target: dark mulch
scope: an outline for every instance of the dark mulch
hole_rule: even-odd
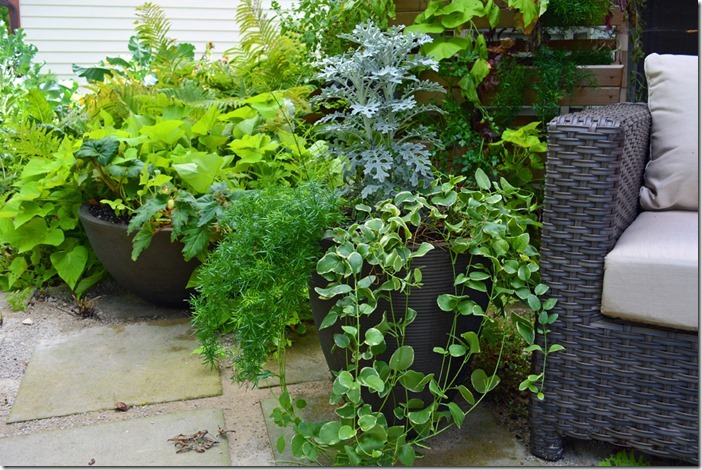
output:
[[[99,205],[89,205],[89,213],[98,219],[108,222],[116,224],[122,224],[126,225],[129,224],[130,217],[126,215],[116,215],[114,211],[111,207],[107,206]]]

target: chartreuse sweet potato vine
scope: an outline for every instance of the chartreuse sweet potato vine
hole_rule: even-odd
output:
[[[274,409],[273,418],[281,426],[290,426],[294,431],[292,438],[281,437],[275,444],[280,452],[289,444],[294,457],[339,465],[413,465],[418,457],[417,449],[426,445],[426,440],[453,426],[461,426],[466,416],[498,383],[499,356],[493,370],[473,370],[469,385],[458,382],[444,370],[437,376],[413,370],[414,349],[403,341],[406,328],[420,313],[406,308],[406,302],[393,303],[389,293],[398,292],[408,295],[422,284],[422,268],[409,269],[411,260],[421,267],[421,257],[432,250],[448,247],[453,260],[463,252],[489,260],[489,266],[474,262],[455,277],[455,293],[438,295],[436,302],[442,311],[456,319],[464,315],[480,316],[483,322],[495,321],[466,293],[468,288],[487,293],[490,301],[488,309],[511,319],[521,337],[528,343],[527,352],[541,354],[545,364],[547,356],[563,348],[559,345],[543,346],[535,343],[535,329],[545,333],[557,317],[551,311],[556,301],[544,297],[549,288],[539,281],[538,251],[531,245],[528,228],[534,224],[533,212],[536,208],[531,195],[510,185],[506,180],[491,182],[481,170],[476,175],[477,190],[464,186],[465,178],[457,177],[435,182],[425,194],[402,192],[371,207],[358,205],[357,210],[366,218],[347,227],[334,229],[334,245],[317,262],[317,272],[329,281],[327,288],[316,288],[322,299],[337,299],[322,325],[322,329],[341,321],[343,331],[335,337],[336,346],[345,349],[351,358],[345,369],[336,371],[329,403],[335,406],[336,419],[308,422],[298,412],[305,406],[304,400],[295,400],[283,382],[278,408]],[[471,356],[480,353],[479,334],[454,329],[444,344],[435,345],[434,352],[449,361],[459,361],[466,368]],[[364,395],[377,397],[382,404],[392,396],[403,396],[403,391],[419,392],[429,389],[432,398],[428,403],[415,398],[396,403],[393,414],[403,425],[391,425],[376,404],[365,402]],[[528,375],[520,386],[542,396],[543,375]],[[508,308],[515,302],[525,303],[537,319],[533,321]],[[399,346],[387,362],[377,358],[391,339]],[[390,306],[386,312],[376,312],[379,298],[387,299]],[[381,319],[374,326],[361,328],[361,321],[368,321],[372,314]],[[464,406],[448,399],[455,391],[464,399]],[[422,241],[417,238],[421,234],[432,234]]]
[[[149,244],[154,233],[165,226],[173,227],[172,238],[183,242],[185,260],[195,257],[203,259],[211,241],[216,237],[216,220],[231,201],[233,191],[266,187],[270,185],[292,185],[299,181],[306,181],[325,165],[317,165],[317,149],[287,124],[295,118],[293,109],[285,109],[293,90],[267,93],[240,100],[237,108],[225,112],[214,105],[204,112],[163,94],[151,97],[144,96],[138,113],[132,114],[119,125],[109,113],[101,112],[91,131],[86,134],[76,155],[93,174],[95,181],[90,195],[115,210],[131,216],[129,231],[136,232],[132,257],[136,258]]]

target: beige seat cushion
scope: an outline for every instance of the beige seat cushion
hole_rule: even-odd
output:
[[[644,66],[648,88],[648,103],[652,118],[651,141],[651,159],[646,168],[644,184],[640,192],[641,206],[646,210],[699,210],[698,178],[699,166],[698,143],[698,56],[649,54],[645,60]]]
[[[602,313],[609,316],[645,323],[697,331],[699,310],[698,239],[698,213],[690,211],[650,211],[641,213],[630,227],[626,229],[611,252],[606,256],[602,304]]]

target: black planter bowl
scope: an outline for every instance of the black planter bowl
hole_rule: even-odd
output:
[[[163,229],[154,236],[150,246],[142,252],[135,262],[131,258],[133,235],[127,234],[127,225],[108,222],[97,218],[91,214],[87,205],[83,205],[79,211],[79,218],[86,232],[92,248],[105,268],[120,285],[141,298],[156,305],[177,308],[187,308],[190,296],[194,293],[194,289],[185,289],[193,271],[201,263],[195,259],[185,262],[182,253],[183,243],[170,241],[171,229]]]
[[[442,356],[432,351],[435,346],[446,346],[453,320],[453,315],[443,311],[438,307],[436,299],[440,294],[454,294],[454,271],[449,252],[436,248],[417,260],[411,268],[421,267],[423,287],[412,289],[407,305],[418,313],[415,320],[407,327],[404,344],[414,347],[414,362],[410,369],[427,374],[433,373],[438,377],[442,367]],[[341,332],[341,319],[330,327],[319,330],[321,323],[338,299],[324,300],[320,299],[314,287],[327,287],[328,282],[314,271],[309,288],[313,317],[322,349],[328,366],[332,372],[346,369],[348,359],[346,351],[335,346],[334,335]],[[402,424],[402,420],[397,420],[392,413],[395,403],[406,402],[406,396],[423,400],[425,405],[434,400],[428,387],[420,394],[408,391],[400,387],[382,410],[379,410],[380,401],[377,395],[366,393],[362,395],[365,402],[371,404],[376,411],[382,411],[390,424]],[[388,301],[380,300],[375,311],[361,320],[361,328],[366,329],[381,322],[383,312],[389,311]],[[482,316],[458,316],[457,325],[457,335],[471,330],[477,333],[481,324]],[[456,381],[456,385],[463,383],[470,374],[469,363],[462,367],[459,360],[452,360],[448,372],[452,378],[461,369]],[[376,358],[388,362],[393,353],[398,347],[394,339],[386,336],[387,350]],[[485,310],[488,304],[487,294],[471,290],[465,292]],[[470,259],[468,255],[460,255],[455,266],[455,273],[465,273]],[[404,305],[406,295],[393,292],[392,297],[394,305]],[[324,253],[333,242],[326,238],[322,243]],[[480,258],[479,262],[488,265],[489,260]]]

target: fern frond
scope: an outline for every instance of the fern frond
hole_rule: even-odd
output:
[[[236,21],[239,26],[240,32],[240,46],[227,51],[228,54],[232,54],[247,62],[264,60],[271,51],[279,47],[281,40],[281,34],[278,24],[270,17],[266,13],[261,4],[261,0],[242,0],[237,8]]]
[[[15,164],[19,167],[25,162],[33,158],[47,158],[58,150],[62,139],[48,127],[37,126],[29,120],[24,120],[16,124],[16,132],[11,133],[8,144],[9,149]]]
[[[237,108],[241,106],[243,100],[240,98],[219,98],[215,99],[207,99],[194,102],[188,102],[188,104],[195,108],[205,111],[213,106],[217,106],[221,110],[225,110],[230,109]]]
[[[139,108],[138,96],[150,93],[149,89],[139,81],[130,80],[117,76],[112,76],[107,78],[105,82],[96,82],[89,87],[91,93],[86,94],[83,101],[87,112],[90,119],[94,119],[99,115],[101,110],[108,112],[118,123],[122,120],[128,117],[130,113],[138,114]]]
[[[137,34],[144,44],[155,52],[168,49],[175,44],[175,40],[167,37],[170,27],[170,23],[166,17],[161,7],[150,2],[147,2],[136,8],[136,14],[137,18],[134,23]]]
[[[226,51],[232,66],[240,80],[231,80],[238,90],[236,96],[250,96],[265,91],[276,90],[298,85],[303,82],[307,73],[303,69],[306,62],[305,49],[300,41],[290,36],[282,34],[280,26],[274,18],[268,15],[261,5],[261,0],[241,0],[237,10],[236,20],[240,30],[240,46]]]

